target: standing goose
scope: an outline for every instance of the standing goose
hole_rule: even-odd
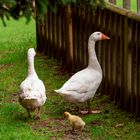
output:
[[[110,39],[110,38],[100,32],[95,32],[91,34],[88,41],[88,49],[89,59],[87,68],[84,69],[78,72],[71,77],[60,89],[54,91],[60,94],[64,99],[70,102],[75,104],[79,109],[79,111],[83,114],[91,113],[95,113],[96,112],[92,110],[90,106],[90,101],[94,96],[101,82],[102,78],[102,70],[96,56],[95,49],[95,42],[99,40],[101,40]],[[86,111],[80,111],[79,104],[80,106],[80,103],[84,102],[87,101],[88,105],[88,110]]]
[[[21,83],[20,88],[19,101],[22,106],[26,109],[27,109],[29,117],[31,117],[30,112],[31,111],[35,111],[37,108],[37,112],[35,118],[40,118],[40,111],[42,104],[43,106],[46,100],[46,96],[45,87],[43,83],[38,77],[36,71],[35,73],[34,62],[34,58],[36,53],[35,52],[34,48],[30,48],[28,51],[27,57],[28,63],[28,74],[25,80]]]

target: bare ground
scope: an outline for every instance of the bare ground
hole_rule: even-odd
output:
[[[51,140],[56,140],[61,138],[63,140],[90,140],[90,138],[87,126],[85,128],[82,132],[76,131],[77,132],[72,132],[71,129],[71,127],[66,119],[62,117],[63,118],[47,118],[47,120],[41,120],[43,119],[37,120],[33,120],[29,121],[28,118],[24,118],[27,115],[25,114],[23,115],[23,121],[32,127],[32,128],[35,133],[43,134],[50,134],[50,136]],[[14,103],[18,102],[18,94],[16,93],[14,93],[9,96],[9,102]],[[91,122],[91,125],[100,125],[101,122]],[[19,115],[19,112],[16,112],[17,115]]]

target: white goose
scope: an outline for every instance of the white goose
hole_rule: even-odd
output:
[[[96,56],[95,49],[95,42],[99,40],[109,39],[111,39],[100,32],[95,32],[91,34],[88,41],[88,48],[89,58],[88,67],[78,72],[71,77],[60,89],[54,91],[60,94],[64,99],[70,102],[75,104],[79,109],[79,104],[83,102],[87,101],[88,105],[88,111],[80,111],[80,108],[79,110],[82,114],[93,113],[95,113],[95,111],[92,111],[90,105],[90,101],[94,96],[101,82],[102,78],[102,70]]]
[[[34,48],[30,48],[28,51],[28,57],[27,55],[28,65],[28,74],[25,80],[21,83],[20,88],[19,101],[22,106],[27,109],[29,117],[31,117],[30,112],[31,111],[35,111],[37,108],[38,110],[35,118],[40,118],[40,112],[41,106],[45,103],[46,99],[46,94],[45,87],[43,83],[38,77],[35,71],[34,64],[34,57],[36,53],[35,52]]]

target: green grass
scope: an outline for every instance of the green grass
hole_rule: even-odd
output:
[[[41,120],[28,119],[26,110],[19,105],[18,101],[18,97],[16,93],[18,93],[20,84],[25,77],[27,72],[27,68],[26,55],[28,48],[32,47],[36,48],[35,28],[35,24],[32,20],[28,25],[25,24],[25,20],[21,19],[19,22],[11,20],[7,22],[7,27],[3,27],[2,22],[0,25],[0,139],[3,140],[43,140],[71,140],[75,139],[79,140],[85,140],[89,139],[94,140],[126,140],[140,140],[140,122],[136,121],[131,115],[117,108],[114,104],[110,103],[107,97],[97,94],[92,103],[93,108],[100,108],[102,111],[102,113],[94,115],[81,116],[86,123],[86,126],[84,132],[77,134],[71,134],[69,130],[71,129],[69,125],[63,116],[63,112],[67,110],[74,114],[78,114],[72,110],[75,108],[70,104],[63,101],[61,97],[57,96],[52,90],[59,88],[69,77],[68,75],[65,75],[58,71],[59,65],[55,60],[49,59],[45,56],[37,53],[35,60],[35,67],[40,79],[42,79],[46,87],[48,99],[45,105],[42,109]],[[123,124],[123,127],[114,127],[118,124]],[[82,106],[85,107],[85,105]]]

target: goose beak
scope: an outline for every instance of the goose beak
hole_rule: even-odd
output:
[[[109,40],[110,38],[103,34],[102,33],[101,40]]]

